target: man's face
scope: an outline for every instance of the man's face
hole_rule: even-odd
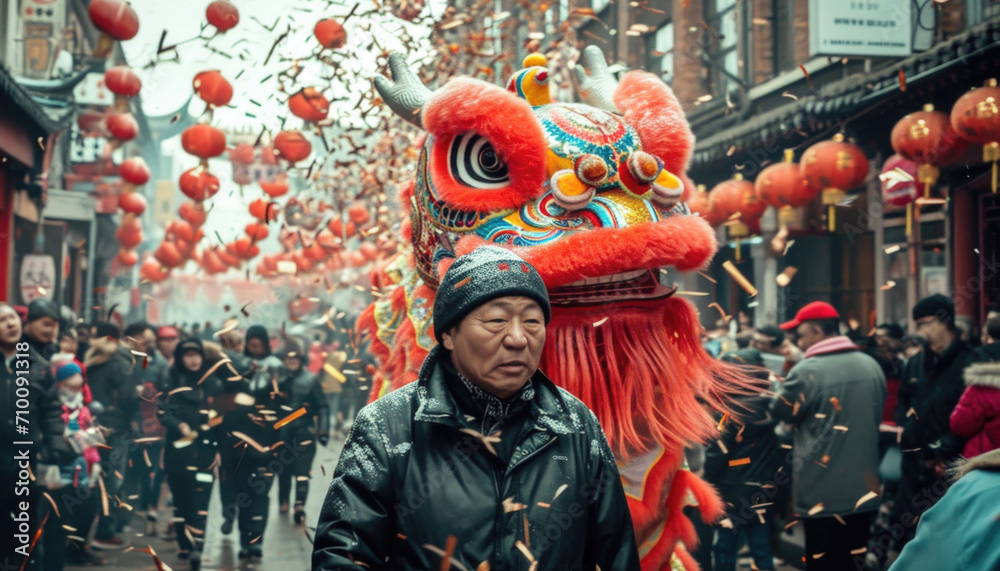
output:
[[[90,337],[90,330],[84,327],[77,328],[77,338],[80,343],[85,343],[89,341]]]
[[[286,368],[291,372],[298,372],[302,367],[302,363],[301,358],[297,356],[288,356],[283,359],[283,362]]]
[[[58,321],[50,317],[43,317],[24,324],[24,333],[31,339],[41,343],[49,343],[54,341],[58,332]]]
[[[179,342],[179,337],[168,337],[155,340],[157,348],[162,355],[168,359],[172,358],[176,347]]]
[[[250,356],[256,359],[264,358],[266,355],[265,347],[263,341],[259,338],[253,337],[246,342],[246,349]]]
[[[756,332],[754,332],[750,345],[759,351],[765,353],[773,353],[775,354],[780,352],[780,346],[777,347],[773,346],[775,339],[772,337]]]
[[[805,322],[796,327],[797,341],[797,345],[802,351],[806,351],[810,347],[823,339],[823,335],[820,329],[815,323],[809,322]]]
[[[20,340],[22,333],[21,322],[19,317],[14,309],[8,306],[0,307],[0,345],[10,346],[15,344]]]
[[[456,369],[471,381],[501,398],[506,398],[516,393],[537,370],[546,335],[544,314],[538,303],[532,299],[520,296],[509,296],[493,300],[473,310],[452,330],[442,334],[443,346],[451,352]]]
[[[890,336],[888,330],[879,328],[874,331],[875,333],[874,338],[877,346],[880,351],[887,354],[898,352],[901,348],[901,341]]]
[[[946,325],[933,316],[928,316],[915,321],[915,325],[917,329],[917,334],[927,340],[930,347],[935,351],[939,351],[947,340],[949,331]]]

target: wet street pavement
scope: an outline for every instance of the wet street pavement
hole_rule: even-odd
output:
[[[227,536],[220,531],[223,520],[217,484],[213,491],[209,514],[205,551],[202,560],[202,569],[223,571],[244,570],[304,571],[310,569],[312,546],[301,526],[294,523],[292,513],[279,514],[277,480],[270,490],[271,508],[263,543],[263,558],[253,565],[238,559],[239,543],[236,530]],[[123,537],[136,549],[143,549],[150,545],[165,564],[177,571],[189,570],[189,563],[177,558],[177,542],[163,538],[173,509],[168,507],[160,509],[156,537],[145,535],[145,522],[136,515]],[[311,539],[344,440],[331,440],[329,446],[318,450],[313,466],[313,477],[308,498],[306,527]],[[90,568],[67,566],[68,571],[88,569],[156,571],[155,563],[149,554],[132,550],[96,552],[107,560],[107,566]]]

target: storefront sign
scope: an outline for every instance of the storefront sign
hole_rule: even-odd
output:
[[[23,43],[23,66],[20,71],[23,76],[38,79],[47,79],[54,55],[54,48],[65,22],[65,3],[60,0],[22,0],[20,14],[22,21]]]
[[[908,56],[912,51],[912,0],[809,0],[809,35],[811,56],[861,56],[865,57]]]
[[[23,257],[20,270],[19,279],[22,301],[26,304],[36,299],[52,300],[54,296],[56,269],[54,258],[48,255],[40,255],[30,254]]]

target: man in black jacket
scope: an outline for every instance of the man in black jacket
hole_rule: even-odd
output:
[[[27,477],[28,467],[37,476],[47,475],[43,465],[55,466],[70,461],[74,455],[63,435],[65,426],[62,420],[62,408],[48,364],[22,337],[21,321],[13,307],[0,301],[0,352],[3,356],[3,363],[0,367],[0,409],[3,413],[4,437],[0,443],[0,470],[5,487],[0,504],[0,526],[5,548],[0,564],[9,569],[16,569],[20,567],[40,520],[41,508],[48,505],[42,498],[42,490]],[[27,569],[40,569],[42,554],[37,545]]]
[[[345,445],[317,527],[312,569],[430,569],[442,566],[442,554],[451,553],[451,561],[468,569],[572,570],[577,569],[631,570],[640,568],[636,540],[618,470],[604,434],[593,413],[576,398],[556,386],[537,369],[551,310],[543,281],[534,268],[503,247],[483,247],[455,261],[440,284],[434,306],[435,333],[440,344],[427,355],[418,380],[382,398],[361,410]]]
[[[49,361],[53,355],[59,351],[59,347],[56,341],[59,329],[59,322],[60,316],[58,308],[51,302],[45,299],[40,298],[31,302],[28,306],[28,312],[24,323],[22,340],[28,342],[36,353],[45,360]]]
[[[903,428],[900,445],[903,456],[901,476],[892,518],[906,530],[896,546],[900,549],[914,536],[917,518],[941,497],[947,489],[946,466],[961,453],[963,442],[950,431],[950,415],[964,392],[963,369],[974,360],[974,352],[960,337],[955,327],[955,309],[953,301],[938,293],[920,301],[913,307],[912,316],[918,333],[928,340],[925,348],[907,362],[903,370],[895,416],[897,425]]]

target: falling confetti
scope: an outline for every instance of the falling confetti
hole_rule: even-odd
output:
[[[744,275],[734,265],[731,260],[728,260],[723,263],[723,267],[738,284],[752,297],[757,295],[758,291]]]

